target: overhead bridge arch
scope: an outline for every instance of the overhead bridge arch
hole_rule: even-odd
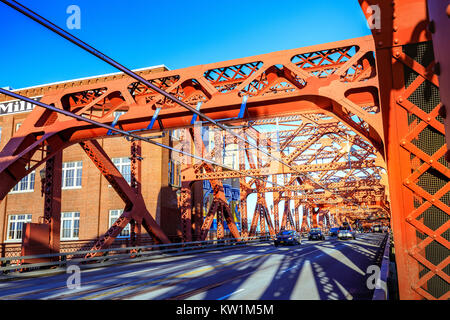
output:
[[[181,100],[193,106],[200,104],[200,111],[215,120],[232,119],[236,122],[265,117],[274,117],[301,112],[323,109],[335,114],[378,147],[380,153],[384,154],[382,136],[381,115],[377,90],[377,80],[374,61],[363,59],[368,53],[373,55],[373,44],[370,36],[305,48],[282,51],[248,58],[152,74],[147,80]],[[89,85],[61,88],[44,94],[41,102],[98,122],[118,127],[125,131],[145,133],[184,127],[192,125],[193,114],[132,79],[120,79]],[[0,153],[0,177],[5,183],[0,189],[2,199],[17,182],[56,152],[73,144],[92,139],[113,137],[109,130],[45,109],[37,107],[31,112],[18,131]],[[247,96],[244,115],[239,116],[243,103],[243,96]],[[366,108],[377,109],[378,113],[369,113]],[[124,112],[119,118],[115,120],[116,112]],[[44,149],[51,152],[42,153]]]

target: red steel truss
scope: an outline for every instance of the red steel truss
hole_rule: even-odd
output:
[[[195,137],[194,114],[134,79],[121,78],[84,85],[74,84],[43,93],[41,102],[82,117],[140,134],[189,127],[191,131],[184,134],[194,141],[183,150],[223,164],[218,147],[222,140],[239,145],[239,167],[231,170],[205,162],[183,163],[181,196],[179,202],[184,240],[205,239],[215,216],[218,223],[218,237],[224,237],[224,219],[235,238],[256,234],[258,221],[261,231],[273,234],[283,228],[306,231],[308,216],[312,226],[390,219],[394,234],[400,293],[402,299],[448,299],[449,200],[450,188],[448,162],[450,158],[445,141],[445,130],[449,130],[447,112],[440,100],[440,94],[448,106],[448,88],[439,85],[441,79],[448,84],[448,67],[441,27],[449,20],[441,19],[439,5],[423,0],[398,0],[390,1],[360,0],[361,8],[369,20],[379,8],[381,27],[370,36],[325,44],[146,75],[148,81],[214,120],[237,126],[237,133],[255,142],[257,150],[231,136],[215,134],[215,149],[207,150]],[[36,108],[0,153],[0,199],[4,198],[19,180],[46,162],[45,205],[44,222],[51,225],[51,249],[59,250],[59,208],[56,200],[60,195],[60,185],[53,179],[59,172],[61,151],[78,142],[125,203],[124,213],[96,244],[94,249],[104,248],[111,244],[126,224],[131,223],[134,242],[138,244],[141,224],[155,241],[165,243],[169,241],[146,208],[140,192],[139,143],[132,143],[132,182],[129,186],[95,139],[111,137],[107,129],[44,108]],[[210,179],[214,192],[214,199],[199,229],[198,209],[193,223],[191,191],[194,181]],[[222,179],[240,178],[241,234],[234,224],[224,193]],[[247,195],[257,192],[257,202],[250,228],[247,219]],[[289,167],[261,153],[261,147],[282,159]],[[261,126],[278,126],[282,122],[283,130],[258,131]],[[265,196],[269,192],[273,192],[273,207],[269,210]],[[125,112],[116,122],[113,113],[117,111]],[[279,203],[285,203],[280,222]],[[437,18],[429,24],[428,11]],[[304,212],[300,225],[300,206]],[[433,47],[440,60],[436,62]]]

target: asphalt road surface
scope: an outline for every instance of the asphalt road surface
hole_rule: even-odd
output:
[[[95,269],[81,270],[78,288],[72,274],[63,273],[33,278],[3,281],[0,282],[0,299],[11,300],[36,299],[70,299],[93,300],[133,299],[144,300],[150,299],[239,300],[332,300],[371,299],[374,291],[368,289],[366,282],[371,274],[366,272],[369,265],[375,264],[376,255],[386,234],[357,234],[356,240],[341,241],[334,238],[328,238],[324,241],[313,241],[303,240],[301,245],[281,247],[276,247],[271,243],[263,243],[226,250],[219,250],[194,254],[164,258],[156,260],[132,263]],[[72,287],[68,288],[68,280]]]

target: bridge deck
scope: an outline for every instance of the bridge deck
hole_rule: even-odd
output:
[[[339,241],[335,238],[328,238],[324,241],[312,241],[304,240],[300,246],[275,247],[270,243],[266,243],[229,250],[220,250],[198,254],[165,258],[149,262],[133,263],[112,267],[81,271],[81,284],[79,289],[68,289],[66,284],[69,274],[60,274],[0,283],[0,299],[84,299],[88,300],[101,299],[196,299],[213,300],[238,299],[242,300],[259,299],[319,299],[323,300],[372,299],[373,290],[369,290],[366,284],[368,278],[371,274],[366,273],[368,266],[375,264],[376,259],[386,234],[358,234],[356,240]]]

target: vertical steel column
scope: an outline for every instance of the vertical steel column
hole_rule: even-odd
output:
[[[134,190],[136,194],[141,194],[141,180],[142,156],[142,151],[141,140],[135,140],[133,139],[131,143],[130,172],[130,186]],[[135,219],[131,219],[130,224],[130,240],[131,246],[139,246],[141,239],[141,226],[140,222],[136,221]]]
[[[301,228],[301,232],[307,232],[308,230],[308,212],[309,208],[307,204],[305,203],[302,207],[303,213],[302,224]]]
[[[179,203],[178,205],[180,209],[181,213],[181,218],[182,230],[183,240],[187,242],[192,241],[192,212],[191,187],[189,181],[182,181],[181,194],[179,198]]]
[[[52,157],[47,160],[45,168],[44,195],[45,193],[44,206],[44,222],[50,225],[49,246],[51,253],[60,253],[60,236],[61,214],[61,199],[62,191],[61,193],[62,173],[62,151],[59,151]],[[46,151],[50,153],[50,150]]]
[[[239,179],[240,181],[240,203],[241,225],[241,237],[248,237],[248,224],[247,205],[248,189],[247,191],[246,181],[245,177]],[[246,146],[242,140],[238,140],[239,154],[239,170],[246,170],[245,159],[245,154],[246,156],[245,150]],[[243,128],[240,133],[245,137],[245,128]]]
[[[223,220],[224,214],[224,210],[223,203],[220,203],[216,211],[217,230],[217,239],[223,239],[224,237],[224,224]]]
[[[300,231],[300,227],[299,214],[299,210],[300,202],[297,198],[295,201],[294,211],[295,209],[295,229],[298,233]]]
[[[279,224],[279,205],[280,193],[278,192],[273,192],[273,212],[274,218],[275,232],[278,233],[279,233],[280,229]],[[275,175],[273,175],[273,179],[275,179]]]
[[[240,189],[240,202],[241,222],[241,236],[243,237],[247,237],[248,235],[248,227],[247,206],[247,194],[246,189],[243,188],[242,182],[241,182]],[[242,181],[243,180],[245,181],[245,179],[240,179]]]

